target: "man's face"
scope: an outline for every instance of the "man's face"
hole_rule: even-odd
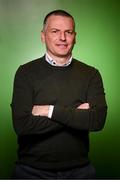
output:
[[[71,56],[71,54],[73,47],[75,43],[75,36],[76,34],[74,30],[74,23],[72,19],[72,18],[64,16],[59,16],[51,15],[48,19],[44,29],[41,34],[42,43],[43,41],[46,45],[47,51],[51,57],[55,58],[56,57],[67,58]]]

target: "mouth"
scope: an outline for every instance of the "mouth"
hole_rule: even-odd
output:
[[[67,44],[56,44],[58,47],[63,48],[67,48]]]

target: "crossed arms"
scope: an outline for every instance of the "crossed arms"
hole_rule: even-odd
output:
[[[79,130],[83,130],[94,131],[101,130],[104,126],[105,121],[107,112],[107,107],[104,94],[101,78],[98,72],[95,74],[91,81],[91,83],[89,87],[88,97],[87,102],[78,105],[76,108],[71,106],[63,106],[59,104],[52,104],[54,107],[53,113],[51,118],[48,118],[49,107],[50,105],[33,104],[33,90],[29,84],[25,72],[21,71],[21,69],[19,69],[16,75],[14,85],[13,97],[11,106],[12,108],[12,112],[13,122],[14,128],[17,134],[21,135],[30,134],[44,134],[52,131],[57,131],[64,128],[64,127],[68,127]]]
[[[32,110],[32,114],[35,116],[44,116],[48,117],[48,114],[50,105],[34,105]],[[82,103],[84,104],[80,104],[76,109],[89,109],[90,107],[89,103]]]

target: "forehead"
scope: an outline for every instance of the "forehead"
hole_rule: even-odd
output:
[[[58,15],[50,15],[52,16],[48,17],[46,24],[47,26],[53,28],[57,28],[58,27],[59,28],[64,26],[64,27],[72,29],[74,28],[74,22],[72,18],[70,17]]]

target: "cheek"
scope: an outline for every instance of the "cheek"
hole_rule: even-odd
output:
[[[75,45],[75,39],[73,38],[74,39],[69,39],[68,42],[70,46],[71,44],[71,47],[74,43]]]
[[[51,37],[52,36],[47,36],[45,40],[47,42],[45,43],[52,44],[55,40],[55,38]]]
[[[66,38],[69,43],[73,43],[75,40],[75,36],[67,36]]]

